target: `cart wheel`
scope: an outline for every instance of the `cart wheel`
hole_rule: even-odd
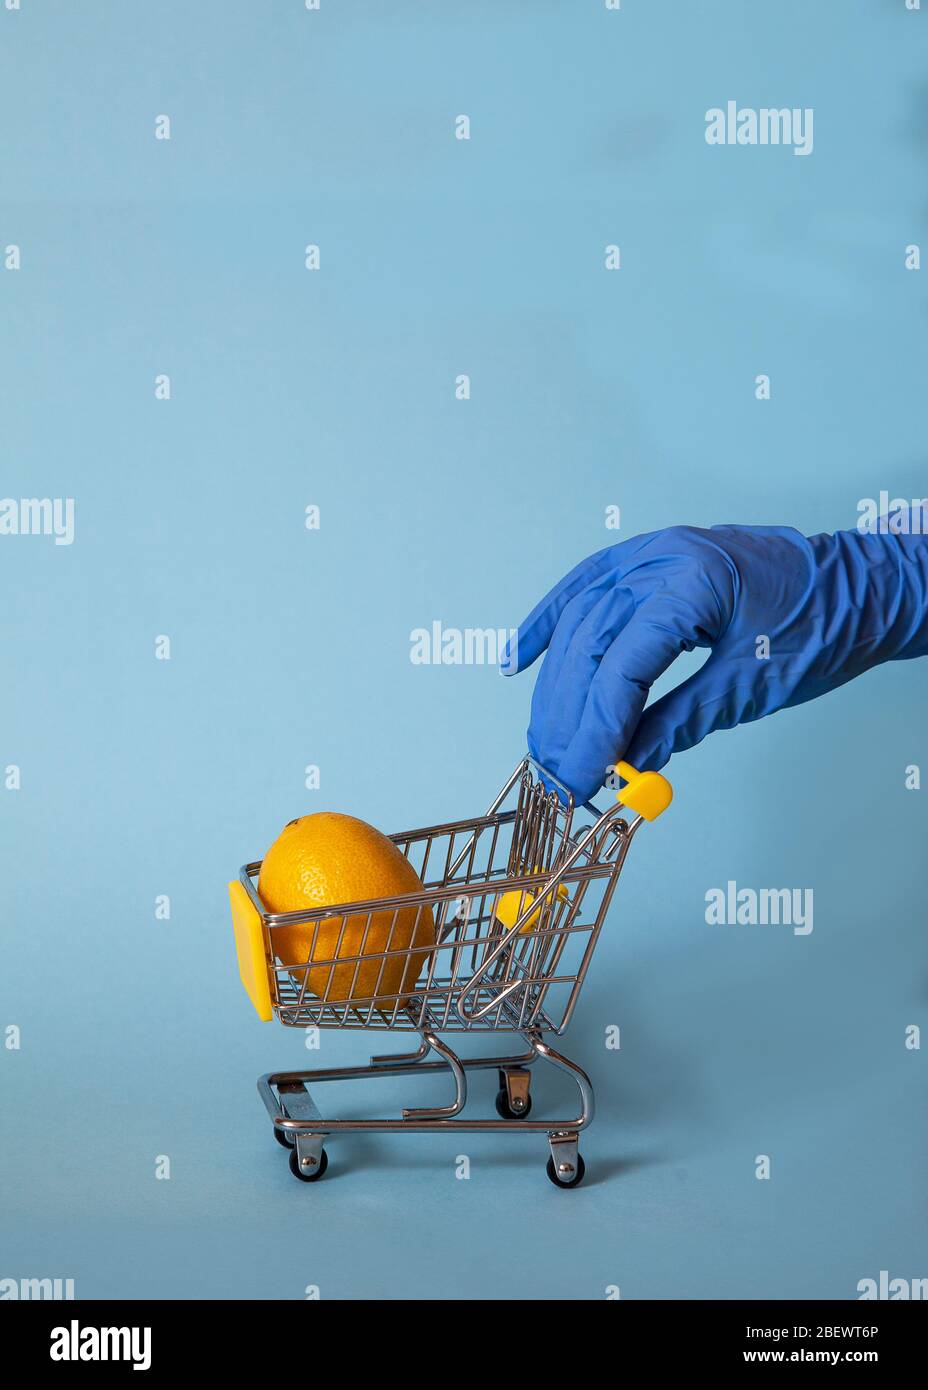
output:
[[[531,1096],[526,1097],[526,1102],[522,1109],[515,1109],[510,1106],[507,1089],[503,1087],[498,1092],[495,1101],[495,1107],[500,1117],[504,1119],[521,1119],[528,1116],[532,1107],[532,1101]]]
[[[293,1149],[293,1140],[287,1136],[286,1132],[281,1130],[274,1126],[273,1129],[274,1139],[283,1147],[289,1149]]]
[[[319,1164],[310,1174],[301,1170],[296,1149],[294,1146],[290,1151],[289,1164],[291,1172],[295,1177],[304,1182],[315,1182],[322,1178],[327,1169],[328,1159],[326,1151],[322,1150]]]
[[[564,1180],[558,1176],[553,1157],[549,1156],[546,1167],[547,1176],[552,1183],[560,1188],[570,1188],[577,1187],[582,1181],[585,1174],[585,1164],[582,1156],[578,1154],[576,1173],[570,1180]]]

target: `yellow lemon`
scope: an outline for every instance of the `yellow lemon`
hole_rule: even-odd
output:
[[[357,817],[322,811],[290,822],[264,856],[259,875],[258,894],[268,912],[281,913],[423,892],[423,884],[411,864],[389,838]],[[402,996],[412,990],[435,941],[434,919],[430,907],[411,907],[331,916],[320,921],[271,929],[272,946],[281,963],[288,967],[359,956],[371,959],[290,972],[299,986],[308,972],[307,991],[331,1001],[368,1000],[374,996]],[[386,998],[382,1007],[392,1010],[396,1000]],[[385,950],[409,953],[383,956]]]

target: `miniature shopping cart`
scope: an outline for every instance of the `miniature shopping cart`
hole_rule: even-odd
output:
[[[282,914],[266,912],[256,888],[261,861],[245,864],[230,891],[240,975],[259,1017],[292,1027],[358,1029],[416,1033],[421,1038],[415,1051],[370,1057],[370,1065],[268,1074],[257,1085],[296,1178],[315,1182],[327,1171],[326,1138],[345,1131],[432,1132],[447,1130],[545,1133],[550,1146],[547,1175],[558,1187],[578,1186],[584,1174],[578,1134],[593,1121],[593,1090],[586,1072],[545,1042],[545,1035],[562,1035],[570,1020],[632,839],[643,820],[654,820],[672,800],[671,786],[661,775],[616,764],[623,786],[610,808],[579,807],[557,780],[530,758],[523,759],[483,816],[390,836],[422,879],[423,892]],[[308,1088],[319,1081],[449,1072],[455,1094],[448,1104],[406,1109],[395,1119],[324,1119]],[[579,1089],[580,1113],[571,1119],[531,1119],[530,1066],[539,1058],[570,1074]],[[519,1033],[528,1050],[500,1056],[460,1058],[442,1034]],[[464,1118],[469,1070],[498,1071],[497,1119]],[[309,934],[305,964],[283,963],[275,949],[275,933],[298,924]],[[390,972],[392,993],[380,988],[387,962],[412,956],[415,961]],[[424,950],[418,923],[430,913],[435,929]],[[365,949],[375,918],[377,950]],[[398,921],[408,923],[413,909],[416,930],[397,930]],[[368,995],[357,993],[362,962]],[[353,970],[351,987],[345,988],[346,967]]]

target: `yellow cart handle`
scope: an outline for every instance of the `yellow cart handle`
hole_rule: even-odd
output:
[[[627,762],[619,761],[616,765],[616,770],[624,780],[626,784],[617,794],[618,801],[647,820],[653,822],[670,804],[673,797],[673,789],[668,780],[657,772],[639,772]]]

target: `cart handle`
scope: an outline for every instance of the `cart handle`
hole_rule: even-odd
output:
[[[626,784],[617,794],[617,800],[649,821],[656,819],[671,803],[673,796],[673,790],[669,781],[658,772],[639,772],[628,763],[620,760],[616,765],[616,770]]]
[[[519,980],[513,981],[508,987],[497,993],[480,1009],[469,1010],[465,1002],[488,969],[529,922],[537,919],[543,901],[558,890],[562,879],[591,841],[618,812],[619,806],[614,805],[602,813],[537,895],[525,894],[522,898],[522,908],[493,949],[460,991],[457,1001],[458,1014],[466,1021],[477,1021],[523,983]],[[672,801],[673,791],[668,780],[657,772],[640,772],[624,761],[619,761],[615,768],[626,784],[616,795],[616,802],[637,813],[638,818],[628,829],[628,841],[642,820],[654,821]]]
[[[478,1010],[469,1010],[465,1002],[491,965],[496,961],[512,940],[540,910],[545,899],[557,892],[562,879],[601,829],[618,814],[619,806],[613,806],[606,810],[584,835],[568,857],[550,877],[543,888],[532,898],[527,892],[523,898],[523,908],[492,950],[459,992],[457,1002],[458,1014],[467,1021],[476,1021],[522,983],[519,979]],[[629,828],[630,836],[635,826]]]

